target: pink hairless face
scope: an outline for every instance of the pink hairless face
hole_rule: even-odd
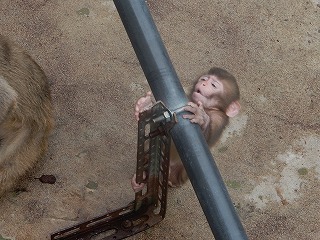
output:
[[[195,102],[202,102],[204,108],[208,109],[212,108],[217,105],[216,104],[217,99],[216,96],[220,95],[224,92],[223,84],[216,76],[212,75],[204,75],[199,78],[199,79],[194,88],[194,92],[192,94],[192,100]]]

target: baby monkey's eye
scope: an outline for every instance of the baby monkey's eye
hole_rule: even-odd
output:
[[[216,88],[216,87],[215,83],[211,83],[214,88]]]
[[[205,76],[201,76],[203,77],[200,77],[199,81],[207,81],[209,79]]]

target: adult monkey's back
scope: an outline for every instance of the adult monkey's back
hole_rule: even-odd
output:
[[[43,157],[47,149],[48,141],[48,137],[53,126],[52,107],[49,87],[47,79],[44,73],[37,63],[21,48],[6,38],[0,35],[0,197],[9,190],[13,188],[21,176],[34,166],[37,161]]]

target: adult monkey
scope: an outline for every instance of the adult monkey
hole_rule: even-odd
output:
[[[44,73],[37,63],[26,53],[18,46],[11,42],[6,38],[0,35],[0,196],[14,187],[19,178],[27,172],[38,160],[44,156],[47,148],[48,137],[53,125],[51,98],[47,79]]]
[[[221,68],[214,67],[195,81],[193,89],[190,95],[190,101],[184,108],[184,110],[192,113],[183,115],[183,118],[188,119],[193,123],[197,124],[200,126],[210,148],[217,142],[226,126],[229,124],[229,117],[235,117],[239,112],[241,107],[239,102],[240,96],[239,88],[235,77],[227,71]],[[169,185],[172,187],[182,186],[188,179],[186,171],[173,143],[170,153],[169,180]],[[148,92],[146,96],[139,99],[136,104],[135,109],[135,115],[137,120],[139,120],[139,114],[153,105],[152,96],[151,92]],[[144,183],[136,183],[136,176],[134,175],[131,182],[134,191],[140,191],[144,187]]]

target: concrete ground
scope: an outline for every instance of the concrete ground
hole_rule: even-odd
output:
[[[242,113],[232,121],[222,140],[211,150],[214,156],[249,238],[259,240],[320,239],[320,203],[319,199],[320,155],[320,0],[233,1],[206,0],[198,1],[148,0],[151,11],[176,70],[184,87],[188,89],[197,75],[212,66],[219,66],[227,69],[237,77],[241,90]],[[130,179],[135,169],[137,126],[133,114],[134,102],[149,89],[148,85],[116,10],[111,0],[79,0],[75,1],[51,0],[1,0],[0,5],[0,32],[24,47],[44,69],[50,81],[55,111],[56,126],[51,138],[48,154],[21,184],[26,191],[7,194],[0,203],[0,240],[48,240],[51,233],[92,218],[126,205],[135,198],[130,186]],[[192,188],[189,183],[178,189],[170,189],[166,217],[160,224],[129,239],[214,239]],[[53,174],[58,178],[55,185],[43,184],[34,178],[44,174]]]

